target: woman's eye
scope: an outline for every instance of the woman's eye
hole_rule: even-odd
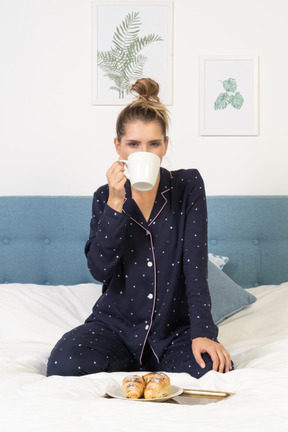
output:
[[[130,142],[129,145],[131,147],[137,147],[138,145],[138,143]]]
[[[152,145],[150,146],[155,147],[157,147],[161,144],[158,142],[154,142],[150,144]]]

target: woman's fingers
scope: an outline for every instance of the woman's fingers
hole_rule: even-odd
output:
[[[212,368],[214,371],[218,371],[222,373],[227,372],[232,369],[231,359],[229,354],[224,347],[224,346],[219,343],[207,338],[197,338],[192,341],[192,348],[193,354],[197,363],[203,368],[206,366],[201,354],[208,353],[210,356],[213,364]]]
[[[124,168],[122,163],[117,161],[113,163],[113,164],[108,170],[106,174],[107,179],[109,188],[109,196],[107,204],[112,208],[117,211],[122,213],[123,204],[125,196],[125,188],[124,186],[127,180],[124,174]]]
[[[124,174],[124,169],[123,164],[119,162],[115,162],[108,170],[106,174],[107,179],[109,187],[118,188],[123,188],[126,181],[127,180]]]

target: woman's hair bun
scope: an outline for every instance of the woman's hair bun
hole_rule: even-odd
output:
[[[118,116],[116,126],[116,131],[119,142],[125,133],[127,124],[139,120],[145,122],[159,122],[163,132],[163,136],[166,137],[166,131],[168,130],[169,120],[169,113],[165,105],[160,100],[159,96],[158,96],[160,88],[157,82],[150,78],[140,78],[131,87],[131,93],[136,96],[134,100],[123,109]]]
[[[132,86],[131,89],[131,93],[134,93],[138,94],[139,98],[142,99],[149,101],[159,102],[160,100],[158,96],[159,92],[159,84],[155,81],[150,78],[140,78],[142,79],[138,79]]]

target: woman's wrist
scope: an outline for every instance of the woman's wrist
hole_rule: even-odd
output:
[[[122,198],[115,197],[111,197],[109,196],[107,203],[108,206],[109,204],[109,207],[118,212],[121,213],[123,208],[124,199]]]

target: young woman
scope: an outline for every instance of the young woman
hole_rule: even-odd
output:
[[[90,236],[85,248],[90,272],[96,280],[103,282],[103,294],[94,306],[93,312],[84,324],[65,334],[52,351],[48,364],[47,375],[80,375],[106,371],[145,371],[187,372],[198,378],[211,369],[224,373],[232,369],[230,355],[217,340],[218,330],[212,319],[209,290],[207,280],[207,222],[205,190],[202,178],[196,169],[171,171],[161,168],[153,190],[142,192],[133,189],[125,176],[123,163],[115,161],[107,172],[108,184],[101,187],[95,193],[93,203],[93,214],[90,227]],[[158,98],[159,85],[151,79],[140,79],[131,88],[139,96],[120,113],[116,124],[117,136],[113,142],[120,159],[127,159],[131,153],[141,151],[154,153],[162,160],[168,148],[168,112]]]

